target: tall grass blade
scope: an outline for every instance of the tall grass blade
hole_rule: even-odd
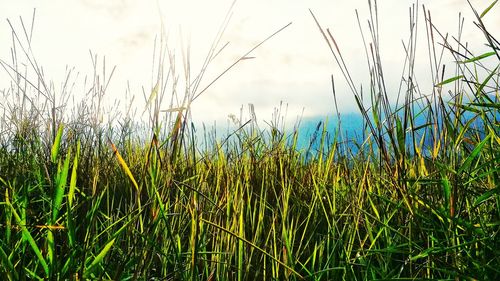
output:
[[[8,256],[3,249],[3,248],[0,244],[0,256],[2,263],[2,269],[0,269],[0,272],[4,271],[7,276],[7,279],[10,280],[14,281],[15,280],[19,280],[19,276],[15,270],[14,266]]]
[[[50,224],[54,224],[57,220],[60,208],[63,200],[65,188],[67,183],[67,179],[69,171],[69,167],[71,155],[71,149],[67,154],[62,167],[60,162],[58,168],[56,179],[55,184],[56,182],[52,206],[52,215]]]
[[[497,4],[498,0],[493,1],[480,15],[480,18],[483,18],[494,6],[495,5]]]
[[[85,270],[83,277],[84,278],[91,278],[91,275],[93,272],[97,267],[103,260],[104,259],[115,242],[116,238],[113,238],[112,240],[108,242],[105,246],[94,259],[91,263]]]
[[[10,201],[6,201],[5,203],[11,208],[13,214],[18,225],[21,229],[23,238],[28,242],[31,247],[44,271],[46,276],[48,277],[49,275],[49,267],[40,250],[34,239],[21,218]]]
[[[53,163],[56,163],[57,161],[58,156],[60,148],[61,139],[62,139],[63,130],[64,126],[61,124],[59,127],[52,146],[51,153],[51,159]]]
[[[129,178],[137,191],[139,190],[139,187],[134,177],[127,164],[122,157],[116,147],[111,141],[109,138],[108,141],[113,151],[113,152],[117,159],[120,165],[124,171],[125,173]]]
[[[457,173],[459,174],[470,168],[471,165],[473,160],[480,154],[484,147],[491,137],[491,131],[474,149],[467,157],[459,168],[458,167]]]
[[[231,231],[220,226],[205,219],[201,218],[202,221],[220,230],[221,230],[242,241],[254,248],[266,256],[270,258],[288,270],[301,279],[305,278],[295,270],[280,260],[265,251],[264,250],[253,243],[235,233],[231,232]]]
[[[493,76],[498,75],[496,72],[500,65],[497,65],[494,70],[492,70],[482,83],[480,85],[477,89],[476,92],[477,95],[481,94],[484,88],[490,79],[492,79]]]
[[[500,104],[496,103],[471,103],[469,104],[474,106],[481,107],[496,109],[500,109]]]
[[[453,82],[460,79],[464,78],[464,76],[463,75],[459,75],[454,77],[453,77],[445,80],[435,85],[437,87],[445,85]]]
[[[152,103],[158,95],[159,87],[159,83],[158,81],[152,90],[145,106],[143,113],[144,114],[151,105]]]
[[[61,166],[61,161],[59,161],[55,183],[54,194],[52,200],[52,212],[50,220],[48,222],[48,226],[53,226],[57,221],[59,213],[62,203],[68,175],[71,155],[71,149],[67,154],[62,167]],[[55,243],[53,234],[52,229],[48,229],[47,236],[47,260],[50,265],[53,266],[55,250]]]
[[[497,187],[484,193],[478,197],[476,199],[474,202],[473,207],[477,207],[478,206],[484,202],[488,200],[494,196],[496,196],[500,195],[500,187]]]
[[[78,139],[77,146],[77,150],[75,156],[73,160],[73,164],[68,192],[67,197],[68,206],[67,207],[67,219],[68,237],[68,241],[70,248],[74,247],[76,240],[76,235],[75,224],[73,216],[73,203],[77,181],[77,173],[79,157],[80,157],[81,145],[80,141]]]
[[[69,188],[68,192],[67,197],[69,208],[70,209],[72,208],[74,199],[77,180],[77,174],[79,158],[80,157],[81,145],[80,141],[78,139],[77,145],[77,149],[76,154],[73,160],[73,163],[71,175]]]
[[[497,54],[493,51],[489,52],[487,52],[475,57],[459,62],[460,63],[469,63],[481,60],[489,57],[492,56],[496,55]],[[494,71],[493,72],[494,74]]]

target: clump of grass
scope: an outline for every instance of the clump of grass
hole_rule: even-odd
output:
[[[498,66],[488,70],[482,62],[492,59],[497,65],[499,45],[481,22],[488,10],[477,16],[477,25],[484,33],[491,51],[476,56],[458,40],[453,43],[433,26],[429,11],[423,7],[429,44],[429,58],[434,87],[430,96],[418,92],[413,67],[415,59],[416,33],[414,29],[405,47],[407,54],[400,98],[395,106],[389,103],[379,53],[377,29],[371,28],[367,57],[370,68],[370,107],[365,107],[363,93],[357,90],[333,36],[314,19],[350,85],[365,121],[362,141],[346,139],[341,129],[331,135],[321,123],[309,148],[298,147],[298,130],[288,134],[278,116],[269,125],[269,130],[260,129],[251,107],[249,122],[237,121],[239,127],[225,138],[207,137],[199,141],[189,120],[190,104],[207,89],[200,87],[203,74],[218,52],[221,32],[216,38],[200,74],[192,81],[186,78],[186,93],[181,99],[171,92],[168,109],[162,109],[172,87],[178,85],[174,55],[165,47],[154,53],[158,62],[156,80],[145,98],[150,125],[134,124],[135,114],[129,108],[124,115],[111,116],[107,124],[101,119],[107,110],[102,103],[111,74],[99,73],[98,57],[92,56],[94,70],[85,103],[79,103],[69,115],[64,113],[68,100],[69,82],[59,91],[45,82],[41,69],[15,32],[13,63],[0,62],[12,78],[12,87],[3,92],[0,144],[0,221],[0,273],[5,280],[38,279],[79,279],[266,280],[296,280],[437,279],[497,280],[499,275],[498,240],[499,196]],[[457,62],[455,76],[446,79],[439,57],[439,46],[453,55]],[[35,74],[35,80],[29,80],[19,62],[22,56]],[[415,29],[417,11],[413,7],[410,20]],[[376,8],[372,7],[371,19],[377,20]],[[452,89],[446,98],[444,89],[451,85]],[[252,50],[234,64],[247,58]]]
[[[494,268],[499,262],[494,253],[498,243],[498,201],[495,195],[498,183],[498,94],[498,64],[492,69],[485,67],[484,59],[498,59],[499,44],[487,30],[481,20],[496,3],[496,1],[480,15],[472,8],[476,16],[478,27],[483,33],[491,51],[476,56],[460,39],[461,34],[451,40],[436,29],[431,19],[430,13],[423,5],[428,43],[430,67],[434,87],[430,95],[420,92],[413,68],[415,64],[418,12],[414,6],[410,11],[411,36],[405,45],[406,57],[397,104],[391,106],[381,63],[377,25],[378,18],[376,6],[370,6],[370,43],[365,48],[370,70],[370,107],[365,107],[363,95],[352,80],[341,52],[330,31],[321,27],[317,19],[312,15],[353,93],[365,122],[369,134],[360,151],[367,151],[371,161],[354,165],[365,168],[365,175],[375,172],[376,178],[368,180],[366,199],[369,205],[359,209],[366,224],[371,222],[364,237],[359,239],[360,244],[371,243],[365,253],[377,266],[368,266],[366,279],[387,278],[387,273],[393,276],[419,276],[427,278],[493,278],[499,274]],[[455,77],[444,78],[445,66],[441,64],[442,54],[448,50],[456,61]],[[388,262],[395,257],[404,260],[404,264],[397,266]],[[380,240],[380,236],[388,233],[395,237]],[[444,88],[450,85],[452,89],[447,97]],[[403,228],[390,228],[400,223]],[[444,43],[438,43],[437,35]],[[387,204],[388,209],[379,209]],[[482,238],[489,242],[482,244]],[[478,251],[485,255],[477,256]],[[390,224],[392,220],[399,223]]]

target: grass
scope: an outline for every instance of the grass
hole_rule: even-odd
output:
[[[365,36],[367,61],[370,68],[369,105],[352,80],[341,52],[330,32],[311,14],[351,89],[364,119],[363,141],[347,139],[343,131],[328,132],[325,125],[319,126],[309,148],[297,147],[299,131],[287,133],[279,116],[269,123],[270,130],[261,130],[252,118],[226,137],[220,139],[214,131],[206,132],[201,140],[188,118],[191,103],[206,89],[199,86],[207,67],[218,53],[222,32],[218,34],[199,75],[185,83],[189,89],[180,99],[175,91],[170,94],[169,110],[162,110],[169,90],[179,86],[172,52],[162,47],[155,55],[158,62],[157,79],[150,95],[144,95],[150,115],[149,125],[136,123],[132,111],[111,116],[109,123],[101,121],[106,110],[102,104],[111,74],[99,73],[97,57],[92,57],[95,71],[88,80],[85,101],[66,113],[71,83],[66,83],[60,91],[44,80],[43,72],[15,29],[12,62],[0,61],[5,71],[11,75],[12,87],[3,91],[0,143],[0,275],[3,280],[50,279],[160,280],[498,280],[500,275],[499,242],[498,238],[500,209],[499,186],[499,43],[481,22],[489,10],[477,15],[476,25],[483,32],[490,51],[476,55],[463,43],[440,33],[432,24],[430,13],[423,7],[428,45],[429,69],[435,86],[431,93],[420,93],[414,74],[417,8],[411,8],[412,35],[405,44],[406,56],[398,102],[390,105],[379,53],[377,28]],[[452,77],[443,77],[442,53],[450,51],[457,63]],[[371,5],[371,27],[377,19],[376,9]],[[227,69],[249,57],[251,50]],[[28,70],[36,74],[33,80],[28,79]],[[333,76],[332,88],[337,108]]]

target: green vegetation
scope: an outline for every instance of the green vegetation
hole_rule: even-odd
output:
[[[365,121],[363,142],[347,142],[341,129],[331,134],[319,126],[314,156],[305,157],[305,149],[297,147],[298,131],[287,134],[279,116],[270,122],[270,130],[261,130],[250,120],[225,138],[219,140],[213,130],[199,140],[188,118],[191,103],[204,91],[199,85],[208,64],[218,53],[214,45],[199,76],[191,81],[184,97],[179,99],[172,91],[169,110],[162,111],[163,100],[177,85],[175,67],[166,63],[174,55],[162,49],[157,56],[159,63],[157,81],[148,99],[149,127],[134,123],[134,114],[115,115],[107,124],[101,120],[104,110],[102,103],[110,77],[99,73],[97,59],[93,58],[95,73],[88,81],[85,100],[69,113],[65,111],[72,83],[65,83],[60,90],[46,81],[29,48],[21,42],[30,32],[14,33],[13,63],[0,63],[12,77],[12,87],[2,93],[0,133],[0,280],[48,279],[183,280],[500,280],[499,231],[500,213],[499,44],[482,23],[489,9],[476,16],[477,27],[484,32],[489,51],[477,56],[463,44],[438,33],[424,7],[430,66],[434,87],[432,93],[420,93],[414,79],[414,65],[416,46],[415,24],[405,48],[407,56],[398,105],[390,105],[378,49],[378,31],[372,27],[367,53],[371,83],[368,87],[371,105],[366,107],[362,92],[352,81],[333,36],[313,17],[352,90]],[[442,52],[450,51],[456,60],[456,76],[443,78]],[[418,10],[412,8],[410,20],[414,25]],[[27,79],[27,70],[34,71],[36,79]],[[378,16],[372,6],[372,23]]]

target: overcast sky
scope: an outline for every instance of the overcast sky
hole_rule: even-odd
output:
[[[221,43],[229,42],[228,46],[211,64],[201,86],[206,85],[225,68],[263,39],[292,21],[291,25],[251,54],[255,59],[242,61],[193,103],[193,116],[196,121],[226,120],[229,114],[239,114],[239,108],[253,102],[259,119],[270,120],[273,109],[282,101],[288,105],[288,116],[293,119],[304,110],[304,117],[331,114],[333,110],[330,82],[330,73],[335,75],[340,106],[343,112],[355,111],[355,104],[308,10],[312,10],[323,25],[331,29],[358,84],[367,81],[365,56],[354,10],[359,9],[363,27],[367,33],[368,1],[346,0],[238,0]],[[181,61],[182,53],[189,45],[192,77],[197,73],[233,0],[196,1],[156,0],[133,1],[129,0],[88,0],[16,1],[0,0],[0,59],[10,63],[11,30],[6,20],[8,17],[18,33],[22,32],[19,16],[30,27],[33,8],[37,8],[32,43],[33,53],[45,72],[47,78],[59,86],[64,80],[66,67],[74,67],[80,74],[76,85],[82,85],[83,76],[91,74],[90,50],[101,58],[105,56],[108,73],[113,66],[117,66],[107,94],[109,99],[124,99],[126,86],[129,80],[131,93],[136,95],[137,105],[143,106],[142,87],[151,90],[154,40],[162,34],[168,36],[168,46],[178,57],[177,71],[182,77],[183,71]],[[404,56],[401,40],[407,40],[409,35],[409,6],[416,1],[388,0],[378,2],[383,59],[390,89],[397,90]],[[442,0],[438,1],[419,1],[420,22],[419,39],[424,47],[426,34],[423,26],[422,3],[430,10],[436,26],[443,31],[456,35],[459,11],[465,16],[465,39],[480,49],[484,41],[472,22],[474,19],[466,0]],[[418,51],[417,75],[424,90],[430,90],[432,85],[424,85],[428,79],[426,49]],[[496,5],[487,17],[486,23],[493,35],[499,35],[500,21],[500,5]],[[9,76],[0,68],[0,87],[5,88]],[[492,1],[471,1],[480,12]],[[83,91],[76,89],[75,94]]]

